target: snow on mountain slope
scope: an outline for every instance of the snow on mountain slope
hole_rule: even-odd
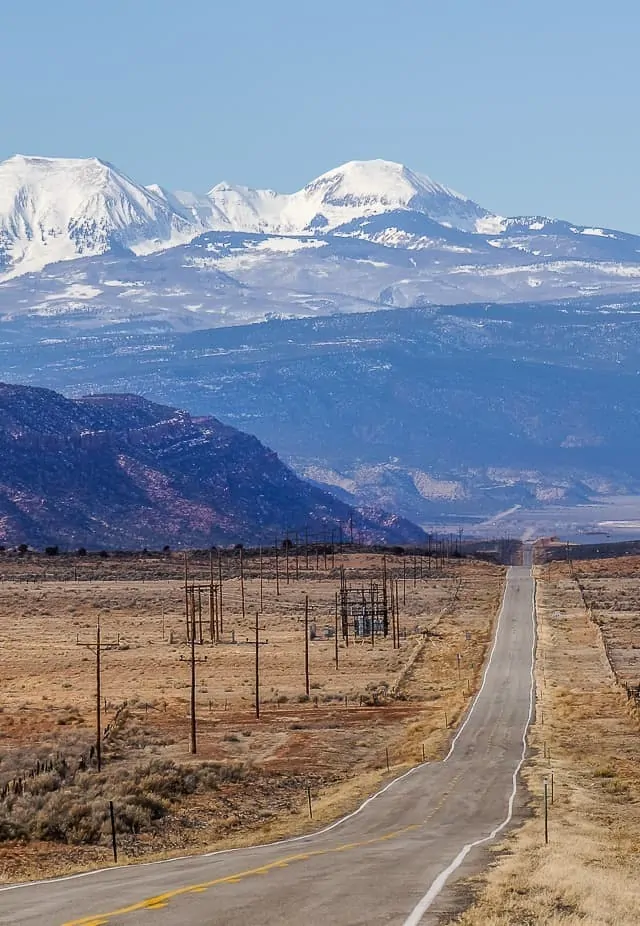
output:
[[[381,160],[349,162],[318,177],[299,191],[291,194],[279,194],[269,190],[254,190],[244,187],[221,183],[207,194],[234,230],[281,234],[298,234],[304,232],[326,232],[357,219],[397,210],[406,210],[423,214],[443,225],[467,231],[477,231],[480,222],[493,233],[500,230],[502,220],[463,196],[398,163]],[[211,226],[220,230],[225,226]]]
[[[305,218],[307,228],[333,228],[357,218],[403,209],[421,213],[441,224],[475,232],[478,221],[486,218],[491,214],[470,200],[422,175],[413,172],[402,164],[381,160],[352,161],[319,177],[298,193],[291,195],[284,214],[293,221],[299,216]]]
[[[280,235],[325,234],[358,220],[393,212],[425,217],[446,235],[447,229],[476,232],[480,226],[500,234],[504,221],[466,198],[400,164],[383,160],[353,161],[322,175],[294,194],[284,194],[224,183],[216,185],[207,195],[188,192],[171,192],[157,185],[142,187],[102,160],[26,157],[18,155],[0,164],[0,275],[6,278],[37,271],[49,264],[112,252],[152,253],[187,242],[206,231],[230,231]]]
[[[637,289],[640,266],[640,237],[593,226],[581,226],[540,216],[506,218],[493,214],[471,200],[397,163],[382,160],[352,161],[326,173],[295,193],[284,194],[221,182],[206,194],[139,186],[108,163],[96,160],[15,157],[0,164],[0,281],[34,273],[34,290],[39,292],[43,267],[89,257],[91,266],[69,269],[87,294],[102,282],[101,256],[131,263],[117,271],[129,284],[118,303],[121,314],[145,302],[155,315],[171,313],[182,299],[182,314],[206,313],[233,323],[251,318],[259,302],[267,314],[299,315],[304,303],[315,314],[348,304],[352,310],[363,301],[378,305],[412,305],[526,298],[535,287],[539,301],[566,296]],[[75,290],[67,289],[67,269],[54,267],[74,314],[81,310]],[[34,304],[26,295],[12,309]]]
[[[196,234],[186,216],[174,211],[168,201],[135,183],[111,165],[96,158],[86,160],[31,157],[17,155],[0,164],[0,269],[10,276],[38,270],[50,263],[125,249],[140,253],[183,242]]]
[[[219,183],[208,194],[208,198],[226,223],[226,227],[238,231],[266,233],[294,233],[303,229],[288,222],[282,215],[291,197],[286,194],[279,194],[270,190],[255,190],[247,187],[225,183]],[[211,224],[211,230],[224,230],[225,225]]]
[[[214,229],[221,230],[234,230],[228,218],[215,204],[208,195],[182,191],[171,192],[155,183],[146,187],[152,194],[159,197],[171,210],[185,218],[193,227],[193,235]]]

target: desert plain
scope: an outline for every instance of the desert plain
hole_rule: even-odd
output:
[[[381,783],[413,764],[443,755],[478,685],[504,585],[504,568],[493,563],[454,557],[443,561],[396,552],[354,552],[289,550],[267,553],[230,551],[215,559],[207,552],[187,554],[187,584],[195,586],[196,753],[191,738],[192,611],[186,624],[184,554],[88,555],[1,554],[0,570],[0,880],[6,883],[111,864],[112,852],[109,802],[113,800],[119,861],[135,861],[262,841],[307,831],[352,809]],[[380,599],[384,574],[397,612],[397,632],[354,634],[358,607],[350,605],[348,641],[343,634],[341,613],[336,647],[336,597],[347,586],[351,603],[370,596],[372,584]],[[101,770],[97,769],[97,626],[100,630],[100,700]],[[212,642],[208,587],[214,582],[216,626]],[[256,711],[256,621],[258,626],[259,718]],[[307,611],[308,693],[305,660],[305,607]]]

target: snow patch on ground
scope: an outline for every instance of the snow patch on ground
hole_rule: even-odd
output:
[[[94,286],[78,284],[73,284],[64,289],[59,292],[50,294],[43,298],[43,302],[58,301],[67,299],[72,300],[90,300],[102,294],[102,290]]]

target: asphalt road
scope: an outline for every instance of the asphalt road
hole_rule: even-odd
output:
[[[532,667],[534,638],[533,585],[528,567],[510,567],[503,604],[482,687],[444,762],[420,765],[391,784],[349,817],[314,835],[267,846],[117,869],[0,890],[0,924],[101,926],[295,926],[400,924],[406,926],[433,921],[434,911],[457,878],[484,864],[483,848],[511,820],[518,771],[524,756],[526,731],[532,708]]]

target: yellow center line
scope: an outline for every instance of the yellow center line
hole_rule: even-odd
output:
[[[431,820],[442,807],[450,795],[456,785],[462,776],[462,773],[460,773],[452,779],[447,789],[443,792],[439,801],[438,802],[427,815],[424,821],[425,824]]]
[[[412,830],[420,828],[423,824],[411,824],[402,828],[371,839],[345,844],[328,849],[309,851],[281,858],[262,866],[235,873],[231,875],[194,885],[186,886],[151,897],[124,907],[101,914],[84,917],[66,922],[62,926],[105,926],[112,918],[146,910],[162,909],[174,898],[194,893],[202,893],[217,885],[238,883],[247,878],[258,875],[264,875],[276,869],[284,868],[294,862],[305,861],[313,857],[317,857],[369,846],[397,837]]]

